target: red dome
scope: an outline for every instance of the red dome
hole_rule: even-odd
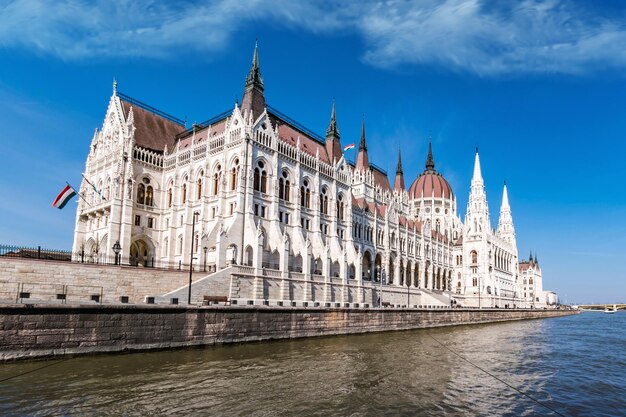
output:
[[[413,182],[408,191],[409,197],[413,199],[428,198],[432,197],[436,198],[453,199],[453,193],[449,184],[435,169],[435,164],[432,152],[432,144],[429,142],[428,156],[426,162],[426,170]]]
[[[410,198],[414,199],[425,198],[429,198],[433,197],[438,198],[452,199],[453,193],[450,185],[440,174],[433,170],[426,170],[411,185],[408,192]]]

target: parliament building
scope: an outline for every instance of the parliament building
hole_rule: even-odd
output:
[[[325,136],[321,137],[267,104],[256,47],[241,101],[233,109],[188,129],[183,121],[118,92],[115,83],[102,128],[95,131],[88,154],[77,210],[73,249],[94,259],[113,256],[113,245],[119,242],[121,263],[142,267],[188,265],[193,255],[197,279],[211,279],[211,275],[237,276],[237,294],[230,294],[250,302],[337,303],[353,306],[375,306],[383,300],[393,305],[491,307],[544,307],[549,301],[544,294],[538,261],[519,259],[514,224],[505,183],[496,228],[492,226],[478,150],[476,152],[468,204],[462,220],[457,209],[457,196],[437,167],[430,143],[423,171],[411,182],[405,182],[400,153],[393,177],[370,162],[365,124],[362,125],[355,164],[346,162],[334,102]]]

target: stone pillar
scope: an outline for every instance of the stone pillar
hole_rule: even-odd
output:
[[[309,301],[311,298],[311,242],[307,239],[305,243],[305,253],[302,254],[303,261],[302,266],[304,275],[303,294],[303,301]]]
[[[345,251],[343,251],[340,257],[340,276],[342,280],[341,303],[349,303],[350,299],[349,293],[351,292],[348,285],[350,280],[349,275],[349,268],[347,262]],[[356,266],[355,269],[356,272]]]
[[[322,261],[323,265],[322,273],[324,277],[324,302],[333,302],[332,290],[331,269],[331,262],[329,250],[329,246],[325,246],[324,251],[323,257]]]
[[[288,235],[285,233],[283,241],[282,253],[280,266],[281,272],[281,296],[280,296],[282,300],[290,300],[290,286],[291,284],[289,278],[289,244]]]
[[[361,252],[358,252],[357,255],[355,269],[355,277],[357,281],[357,296],[356,301],[360,304],[364,304],[363,276],[363,257]]]
[[[254,260],[254,266],[255,268],[254,273],[255,275],[253,285],[253,292],[252,296],[254,300],[263,300],[264,290],[263,292],[264,282],[262,265],[263,249],[263,233],[259,228],[257,235],[257,242],[256,247],[253,254]]]

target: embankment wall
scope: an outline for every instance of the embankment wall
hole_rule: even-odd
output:
[[[27,359],[73,355],[176,348],[231,343],[400,330],[554,317],[576,314],[572,311],[548,310],[505,310],[501,309],[475,310],[468,309],[424,310],[419,309],[285,308],[260,306],[240,307],[208,307],[186,308],[178,306],[107,305],[97,306],[44,305],[9,305],[0,307],[0,360]]]
[[[143,303],[146,296],[164,294],[188,283],[189,271],[165,270],[147,268],[67,262],[5,258],[0,257],[0,300],[15,300],[19,291],[29,292],[31,300],[49,301],[55,299],[56,295],[65,291],[67,295],[67,302],[88,302],[91,295],[100,295],[103,303],[120,303],[120,296],[127,296],[129,303]],[[198,279],[207,274],[197,273],[193,276]]]

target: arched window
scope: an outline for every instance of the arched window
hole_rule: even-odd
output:
[[[194,238],[194,252],[198,252],[199,246],[199,236],[197,233]]]
[[[231,170],[230,177],[230,190],[233,191],[236,189],[237,181],[238,168],[239,160],[235,159],[233,163],[233,166]]]
[[[179,255],[182,255],[183,251],[183,238],[181,234],[178,239],[179,243],[178,248]]]
[[[201,200],[202,196],[202,189],[204,173],[203,171],[200,171],[196,184],[196,198],[198,201]]]
[[[145,205],[150,206],[154,205],[153,204],[153,187],[149,185],[148,187],[147,185],[146,192]]]
[[[437,218],[435,228],[436,232],[440,233],[440,220],[438,219]]]
[[[258,161],[254,173],[254,190],[266,193],[267,187],[267,173],[265,169],[264,162],[262,161]]]
[[[472,264],[477,264],[478,262],[478,255],[476,251],[472,251],[470,255],[471,255],[471,258]]]
[[[339,220],[343,220],[344,218],[344,205],[343,196],[344,195],[340,194],[337,199],[337,216]],[[365,233],[369,236],[369,230]]]
[[[110,198],[111,183],[110,178],[107,178],[105,187],[104,192],[104,198],[107,200],[111,199]]]
[[[320,211],[324,214],[328,214],[328,196],[327,189],[328,188],[324,187],[321,192],[320,195]]]
[[[221,165],[218,164],[215,169],[215,171],[213,177],[213,195],[217,195],[218,194],[219,186],[219,177],[221,173]]]
[[[185,204],[187,199],[187,185],[188,177],[185,177],[183,181],[181,193],[181,200],[182,204]]]
[[[285,170],[283,172],[280,179],[279,177],[279,199],[281,199],[285,201],[290,201],[290,182],[288,178],[288,174]]]
[[[142,183],[141,182],[138,186],[137,191],[137,198],[136,202],[140,204],[144,204],[145,198],[145,185]]]
[[[310,191],[309,184],[308,180],[305,179],[302,184],[302,185],[300,189],[301,193],[300,194],[300,202],[301,206],[308,208],[310,208]]]
[[[172,197],[173,197],[171,185],[168,189],[167,194],[167,204],[168,208],[172,206]]]

